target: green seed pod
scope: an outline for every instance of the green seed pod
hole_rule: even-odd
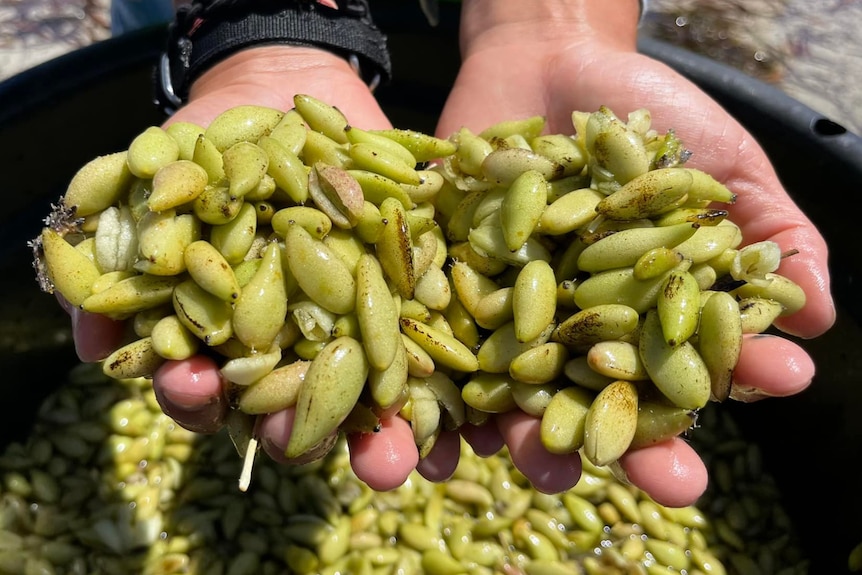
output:
[[[210,242],[224,257],[232,265],[236,265],[246,257],[254,242],[257,229],[257,218],[256,211],[253,205],[248,203],[243,203],[235,217],[228,222],[213,226],[210,231]]]
[[[344,131],[347,141],[351,144],[366,143],[399,157],[404,163],[411,166],[415,166],[417,162],[414,156],[405,146],[393,139],[383,134],[372,131],[363,130],[347,124]]]
[[[49,228],[43,228],[41,235],[41,246],[46,264],[47,274],[53,290],[58,292],[73,305],[80,306],[91,296],[93,283],[100,277],[101,273],[93,261],[66,241],[59,233]]]
[[[367,387],[375,408],[379,410],[385,410],[390,408],[406,398],[406,388],[408,373],[408,355],[401,336],[399,335],[397,348],[392,362],[384,370],[369,369]]]
[[[596,217],[596,207],[605,195],[589,188],[573,190],[552,201],[544,210],[537,225],[537,230],[544,234],[553,235],[561,235],[573,231],[586,225]]]
[[[402,204],[395,198],[387,198],[380,206],[381,217],[387,222],[376,245],[376,254],[384,272],[398,293],[405,299],[413,299],[416,281],[413,257],[413,246],[405,211]]]
[[[579,308],[584,309],[599,305],[614,304],[626,305],[640,313],[644,313],[648,310],[655,307],[659,293],[669,272],[647,280],[638,280],[634,278],[634,268],[621,268],[596,273],[579,284],[574,293],[574,301]],[[684,260],[676,270],[688,269],[690,262]]]
[[[401,184],[401,188],[405,191],[414,203],[428,202],[434,199],[443,187],[445,180],[439,172],[431,170],[416,170],[420,177],[420,183],[416,185]]]
[[[603,169],[608,171],[618,183],[625,184],[635,178],[646,173],[650,166],[650,161],[641,136],[613,115],[609,109],[603,107],[598,111],[590,114],[586,126],[586,149],[592,156],[594,161]]]
[[[179,159],[184,160],[192,160],[197,139],[206,132],[204,128],[194,123],[190,122],[179,121],[171,123],[165,130],[177,143],[179,150]]]
[[[171,360],[180,360],[187,359],[195,354],[199,348],[200,340],[190,333],[176,315],[169,315],[158,321],[153,327],[150,335],[153,349],[159,356]]]
[[[556,327],[552,336],[553,340],[575,348],[589,347],[598,342],[617,339],[633,331],[638,325],[638,312],[629,306],[621,304],[602,304],[582,309],[564,320]]]
[[[682,168],[692,176],[692,183],[689,193],[688,201],[695,203],[703,203],[708,204],[714,202],[719,202],[731,204],[735,203],[736,199],[736,195],[725,186],[714,179],[710,174],[694,168]]]
[[[95,233],[95,255],[94,259],[100,269],[104,271],[124,271],[132,269],[138,255],[138,240],[136,232],[136,223],[129,206],[113,207],[105,208],[98,216],[98,226]],[[77,247],[81,249],[81,243]]]
[[[800,286],[782,275],[775,273],[767,273],[764,278],[768,283],[763,286],[756,286],[752,284],[746,284],[730,292],[738,298],[758,297],[775,301],[783,306],[782,316],[791,315],[804,307],[806,299],[805,293]]]
[[[477,354],[479,369],[489,373],[508,373],[511,362],[514,358],[531,348],[546,342],[552,329],[548,329],[536,339],[525,342],[518,341],[515,331],[514,322],[511,321],[493,331],[482,344]]]
[[[638,402],[638,416],[636,429],[629,448],[636,449],[661,443],[679,435],[692,427],[696,420],[696,413],[689,409],[643,400]]]
[[[594,273],[600,271],[631,266],[635,265],[645,253],[657,248],[672,248],[695,234],[696,228],[686,223],[669,226],[626,229],[613,233],[586,247],[580,255],[577,263],[579,270]]]
[[[470,348],[473,349],[477,348],[479,343],[479,332],[477,324],[461,302],[457,297],[451,297],[449,305],[443,313],[453,332],[454,336]]]
[[[588,410],[584,426],[584,454],[595,466],[605,466],[615,461],[629,448],[637,426],[638,404],[638,392],[636,386],[630,382],[619,380],[610,384],[599,392]]]
[[[301,289],[312,299],[320,305],[332,312],[338,314],[348,313],[354,310],[356,299],[356,283],[350,270],[328,245],[312,236],[299,225],[289,225],[285,233],[285,251],[291,274],[295,277]]]
[[[284,324],[287,310],[287,302],[279,243],[273,242],[266,247],[262,257],[262,264],[248,283],[242,289],[234,305],[232,324],[234,335],[244,344],[253,350],[264,351],[268,349]]]
[[[197,138],[193,152],[192,161],[200,166],[207,172],[208,178],[208,183],[215,184],[222,182],[225,177],[222,154],[216,147],[214,143],[202,134]]]
[[[380,214],[379,208],[374,204],[368,201],[364,201],[362,212],[355,227],[355,233],[363,243],[370,244],[375,244],[379,239],[385,226],[385,222]]]
[[[553,268],[548,263],[541,260],[536,260],[525,265],[518,274],[514,287],[512,297],[513,316],[515,324],[516,335],[519,341],[528,341],[534,339],[552,323],[556,310],[556,281]]]
[[[348,127],[347,120],[341,111],[337,108],[321,100],[306,94],[298,94],[293,97],[295,109],[312,130],[319,132],[339,143],[343,144],[349,142],[344,130]]]
[[[563,167],[544,156],[527,149],[514,147],[516,148],[500,148],[493,151],[484,158],[481,169],[485,179],[500,185],[508,186],[525,173],[529,171],[535,172],[545,180],[550,180],[559,176],[563,172]],[[541,199],[545,200],[546,195]]]
[[[440,268],[431,266],[417,279],[414,296],[417,300],[433,310],[445,310],[451,299],[451,294],[449,282],[444,271]]]
[[[243,390],[239,398],[238,406],[241,411],[248,414],[262,414],[276,412],[294,405],[298,397],[299,390],[302,385],[311,362],[303,360],[297,360],[289,364],[276,368]]]
[[[529,141],[537,137],[542,132],[546,125],[546,117],[539,115],[513,120],[505,120],[492,125],[480,132],[479,137],[489,141],[506,139],[514,135],[520,136]]]
[[[71,180],[65,192],[63,199],[64,204],[69,207],[75,207],[75,216],[82,217],[97,213],[114,204],[127,192],[134,178],[129,168],[127,159],[129,154],[125,151],[101,156],[89,161],[77,171]]]
[[[163,318],[173,313],[171,305],[162,305],[157,307],[143,310],[135,314],[132,319],[134,333],[141,338],[151,335],[153,327]],[[170,296],[168,296],[168,303],[170,300]]]
[[[418,185],[421,180],[414,166],[407,163],[398,155],[368,143],[358,143],[350,146],[349,155],[353,163],[353,167],[357,169],[366,170],[380,174],[397,182],[412,185]]]
[[[203,223],[214,225],[222,225],[230,222],[238,215],[244,203],[243,198],[238,198],[231,195],[227,186],[219,185],[208,185],[205,189],[192,203],[193,212]]]
[[[226,342],[232,335],[231,321],[232,309],[230,304],[205,291],[189,278],[177,285],[173,290],[173,304],[175,312],[187,329],[209,346],[215,346]]]
[[[302,204],[308,199],[308,172],[297,154],[273,136],[264,136],[258,140],[258,146],[266,153],[267,161],[266,173],[273,178],[277,186],[285,192],[296,204]]]
[[[549,452],[559,454],[572,453],[583,447],[584,437],[584,427],[588,410],[593,401],[595,394],[578,387],[573,386],[561,389],[552,397],[543,414],[540,429],[540,436],[542,444]]]
[[[557,173],[556,177],[567,177],[581,174],[587,162],[587,156],[574,138],[563,134],[548,134],[538,136],[528,141],[533,151],[547,158],[556,164],[562,167],[562,171]]]
[[[550,261],[551,257],[547,248],[534,237],[528,237],[518,250],[509,250],[506,241],[506,234],[501,225],[501,215],[493,214],[483,220],[481,224],[468,232],[467,238],[472,248],[478,253],[501,261],[514,266],[523,266],[534,260]]]
[[[700,287],[695,277],[686,271],[672,271],[667,277],[659,294],[657,302],[657,311],[663,334],[668,345],[672,347],[688,340],[690,336],[694,334],[700,320]]]
[[[164,212],[149,212],[138,224],[138,240],[140,259],[134,265],[135,270],[154,275],[176,275],[186,270],[183,254],[187,246],[200,238],[201,230],[200,221],[190,214],[177,215],[172,209]]]
[[[279,236],[284,237],[289,227],[295,224],[303,228],[313,237],[320,239],[324,238],[328,234],[332,228],[332,222],[328,216],[321,211],[315,208],[306,206],[290,206],[292,207],[282,208],[275,212],[270,223],[273,229]]]
[[[384,371],[391,365],[403,344],[399,335],[399,315],[379,262],[370,254],[360,255],[356,279],[356,312],[364,346],[370,366],[375,370]]]
[[[288,458],[295,458],[301,456],[336,430],[353,408],[363,388],[368,372],[368,363],[362,346],[357,340],[347,337],[341,337],[333,340],[326,345],[312,362],[307,371],[304,382],[300,389],[296,404],[296,415],[291,434],[285,453]]]
[[[446,236],[450,241],[457,242],[467,240],[470,229],[474,227],[475,214],[479,207],[485,199],[486,195],[485,191],[469,193],[459,200],[453,212],[448,219],[446,226]]]
[[[232,145],[223,152],[223,169],[229,184],[229,191],[232,197],[242,197],[254,190],[259,186],[263,177],[267,174],[269,159],[267,152],[256,144],[251,142],[243,141]]]
[[[514,319],[514,309],[513,305],[514,295],[514,287],[503,287],[485,296],[479,301],[474,314],[475,320],[477,325],[485,329],[494,330]]]
[[[443,418],[442,423],[444,429],[452,430],[456,430],[462,426],[466,421],[465,404],[461,395],[461,388],[448,376],[441,372],[437,371],[424,379],[426,385],[432,392],[443,410],[441,414]]]
[[[334,224],[343,229],[349,229],[355,226],[363,214],[364,206],[364,198],[361,185],[342,168],[316,163],[309,174],[309,194],[317,207],[322,211],[327,214]]]
[[[600,201],[595,210],[601,215],[614,220],[631,220],[658,215],[673,207],[687,195],[692,185],[693,177],[688,171],[672,168],[664,168],[650,171],[642,174],[629,181],[620,188]]]
[[[740,315],[741,325],[743,333],[761,333],[769,329],[775,320],[780,316],[784,309],[783,305],[774,300],[754,296],[740,299],[738,303]]]
[[[404,188],[403,185],[388,177],[368,170],[351,169],[346,172],[360,184],[365,199],[379,207],[386,198],[394,198],[398,200],[405,210],[413,209],[415,202]]]
[[[700,324],[697,332],[698,336],[697,349],[708,370],[711,384],[711,399],[718,401],[725,401],[730,395],[733,371],[739,359],[743,340],[743,331],[739,305],[736,299],[728,293],[719,291],[712,294],[704,305],[700,315]]]
[[[517,251],[524,245],[532,234],[538,223],[546,206],[547,192],[546,177],[540,172],[536,170],[528,170],[515,177],[503,196],[500,208],[500,221],[506,246],[511,251]]]
[[[590,367],[587,356],[578,356],[568,360],[564,367],[564,373],[568,379],[580,386],[591,390],[598,391],[602,389],[617,378],[609,377],[598,373]]]
[[[697,409],[704,406],[708,402],[711,391],[709,372],[707,367],[695,348],[688,342],[684,342],[674,347],[669,346],[664,338],[657,311],[652,310],[647,313],[646,320],[641,330],[639,349],[642,361],[654,384],[674,404],[685,409]]]
[[[569,352],[564,344],[553,342],[546,342],[523,352],[512,359],[509,366],[509,374],[517,381],[529,384],[542,384],[554,381],[563,373],[565,365],[569,357]]]
[[[420,346],[435,362],[463,372],[472,372],[479,369],[479,362],[473,352],[454,337],[438,329],[408,318],[400,318],[401,331]]]
[[[515,380],[511,382],[511,391],[514,401],[520,410],[534,417],[541,418],[551,400],[560,387],[554,383],[536,384],[525,383]]]
[[[726,220],[721,225],[700,227],[691,237],[675,246],[675,250],[681,253],[685,258],[693,263],[700,263],[708,261],[722,254],[726,249],[734,247],[738,237],[739,231],[738,227]]]
[[[188,245],[185,250],[184,255],[185,264],[189,274],[203,289],[226,301],[234,301],[239,297],[240,287],[233,269],[219,251],[208,242],[204,240],[198,240]]]
[[[193,200],[203,193],[208,179],[206,171],[200,166],[189,160],[178,160],[160,167],[153,178],[153,188],[147,203],[150,209],[155,212],[161,212],[178,207]]]
[[[109,355],[102,363],[102,368],[105,375],[117,380],[141,377],[149,377],[164,363],[165,359],[157,354],[153,346],[151,338],[145,337],[121,347]]]
[[[219,151],[223,152],[238,142],[256,142],[263,136],[268,134],[281,120],[284,115],[282,111],[267,107],[254,105],[240,105],[228,109],[216,116],[206,129],[205,137],[212,142]]]
[[[610,378],[631,381],[641,381],[648,380],[649,376],[646,371],[640,358],[637,345],[624,341],[614,340],[612,341],[602,341],[591,346],[586,356],[589,367],[596,372]]]
[[[728,211],[708,208],[678,208],[657,217],[654,220],[657,226],[661,226],[674,225],[682,223],[689,223],[698,227],[703,226],[714,226],[725,220],[728,215]]]
[[[531,559],[559,560],[561,553],[556,547],[552,541],[531,527],[530,523],[526,519],[520,518],[514,521],[512,527],[512,537],[514,545],[519,549],[523,550],[528,554]]]
[[[258,145],[262,146],[262,140],[266,138],[271,138],[275,140],[293,155],[299,155],[302,151],[306,141],[308,129],[304,122],[295,110],[289,110],[276,127],[267,135],[258,140]],[[298,118],[298,122],[293,120]]]
[[[477,410],[488,413],[504,413],[514,410],[517,406],[511,391],[513,383],[510,377],[506,374],[495,374],[479,372],[471,376],[462,389],[462,398],[467,405]]]
[[[142,311],[158,307],[171,301],[172,291],[182,281],[182,276],[155,276],[147,274],[131,276],[119,281],[107,288],[86,298],[80,305],[83,310],[91,313],[95,313],[118,319],[124,319]]]
[[[482,165],[485,159],[493,150],[492,145],[482,138],[476,135],[464,126],[459,131],[452,135],[452,139],[458,147],[454,157],[457,159],[457,165],[460,172],[478,178],[482,178]]]
[[[457,150],[456,144],[449,140],[438,138],[415,130],[397,129],[371,130],[372,133],[382,135],[400,144],[410,151],[416,162],[421,163],[449,156]]]
[[[159,169],[166,165],[179,159],[179,146],[176,141],[161,128],[156,126],[151,126],[135,137],[129,146],[127,161],[130,172],[137,177],[144,179],[151,179]]]
[[[426,383],[424,378],[409,377],[407,382],[408,390],[408,400],[401,412],[410,422],[415,442],[420,452],[420,457],[424,457],[433,445],[441,429],[441,408],[436,396]]]

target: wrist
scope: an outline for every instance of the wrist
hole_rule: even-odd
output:
[[[275,3],[264,0],[225,1],[221,0],[197,0],[178,7],[173,23],[169,26],[167,46],[159,64],[156,88],[156,102],[170,114],[188,99],[192,84],[217,64],[242,51],[262,46],[281,45],[323,49],[350,62],[351,68],[373,89],[378,83],[387,81],[391,73],[391,65],[385,37],[374,24],[366,0],[305,0],[283,3]]]
[[[190,89],[188,105],[181,108],[170,118],[169,123],[181,120],[207,125],[213,117],[230,107],[251,104],[287,110],[294,106],[293,97],[297,94],[310,94],[336,106],[349,118],[361,118],[364,127],[387,128],[389,124],[377,105],[371,91],[346,60],[324,49],[289,45],[267,45],[242,50],[215,64],[195,80]]]
[[[529,3],[529,7],[521,0],[463,0],[461,32],[462,52],[465,56],[475,49],[511,44],[523,38],[531,38],[550,45],[569,45],[573,42],[597,42],[621,49],[635,50],[641,3],[636,0],[623,0],[616,2],[604,0],[543,0]]]

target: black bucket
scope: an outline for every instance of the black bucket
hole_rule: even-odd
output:
[[[750,439],[762,447],[767,467],[776,478],[815,574],[846,572],[848,552],[862,540],[862,500],[853,468],[862,453],[862,419],[856,412],[862,393],[862,306],[855,293],[862,265],[853,237],[854,219],[862,210],[862,139],[774,88],[726,66],[660,42],[643,39],[640,50],[667,63],[699,84],[747,127],[765,148],[787,190],[821,229],[831,248],[831,270],[838,309],[838,325],[823,337],[801,343],[813,355],[819,371],[812,387],[795,397],[746,405],[727,405]],[[152,104],[151,76],[164,40],[164,29],[156,28],[101,42],[29,70],[0,84],[0,141],[7,211],[0,215],[0,281],[4,298],[0,305],[0,370],[7,411],[0,420],[0,444],[26,436],[38,403],[63,379],[77,360],[68,337],[68,319],[53,299],[37,290],[26,240],[36,236],[48,211],[79,167],[97,155],[125,149],[133,137],[147,126],[160,124],[164,119]],[[390,36],[396,81],[378,91],[379,100],[396,126],[432,131],[458,66],[455,18],[446,18],[437,29],[426,25],[414,3],[407,4],[377,19]],[[34,347],[27,346],[28,336],[15,333],[49,332],[57,336]],[[420,66],[415,65],[417,46],[425,56]]]

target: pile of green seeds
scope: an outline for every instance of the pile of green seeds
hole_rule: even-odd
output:
[[[464,127],[446,140],[402,129],[368,131],[352,126],[336,107],[300,94],[288,112],[246,105],[223,112],[206,128],[186,123],[147,128],[124,151],[94,159],[78,172],[34,246],[41,284],[86,311],[132,322],[137,338],[103,361],[105,373],[115,378],[150,377],[162,363],[206,352],[218,357],[236,417],[248,419],[294,406],[297,413],[285,454],[291,458],[325,454],[343,430],[374,432],[381,414],[398,412],[410,422],[420,457],[430,452],[441,430],[483,424],[491,414],[520,409],[542,420],[541,441],[551,453],[581,452],[596,467],[613,463],[628,450],[662,442],[691,428],[696,410],[733,396],[731,380],[745,333],[759,333],[805,304],[802,288],[776,272],[784,255],[773,241],[743,246],[742,232],[717,205],[734,203],[736,195],[706,173],[684,165],[690,154],[672,132],[656,133],[647,110],[637,110],[625,122],[608,109],[572,113],[573,134],[547,134],[543,116],[499,123],[476,135]]]
[[[450,482],[434,484],[414,473],[400,489],[376,493],[352,474],[344,444],[340,442],[327,457],[301,467],[259,460],[255,482],[245,494],[235,488],[241,462],[226,435],[198,436],[177,426],[160,411],[147,379],[115,380],[107,378],[95,364],[74,367],[68,382],[46,399],[26,440],[6,445],[0,455],[0,573],[82,575],[89,573],[163,575],[337,574],[597,575],[673,573],[688,574],[790,575],[806,573],[806,563],[768,472],[761,468],[757,446],[747,443],[724,414],[706,408],[698,431],[704,442],[700,446],[716,481],[696,507],[665,508],[634,488],[619,483],[608,470],[586,463],[583,480],[566,494],[548,495],[533,491],[504,454],[480,459],[464,446],[462,460]]]

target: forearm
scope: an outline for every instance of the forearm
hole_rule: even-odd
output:
[[[600,40],[602,44],[616,46],[622,49],[634,49],[636,40],[639,15],[639,2],[635,0],[535,0],[528,2],[521,0],[462,0],[461,47],[465,57],[473,49],[479,46],[483,48],[522,42],[526,39],[556,43]]]

